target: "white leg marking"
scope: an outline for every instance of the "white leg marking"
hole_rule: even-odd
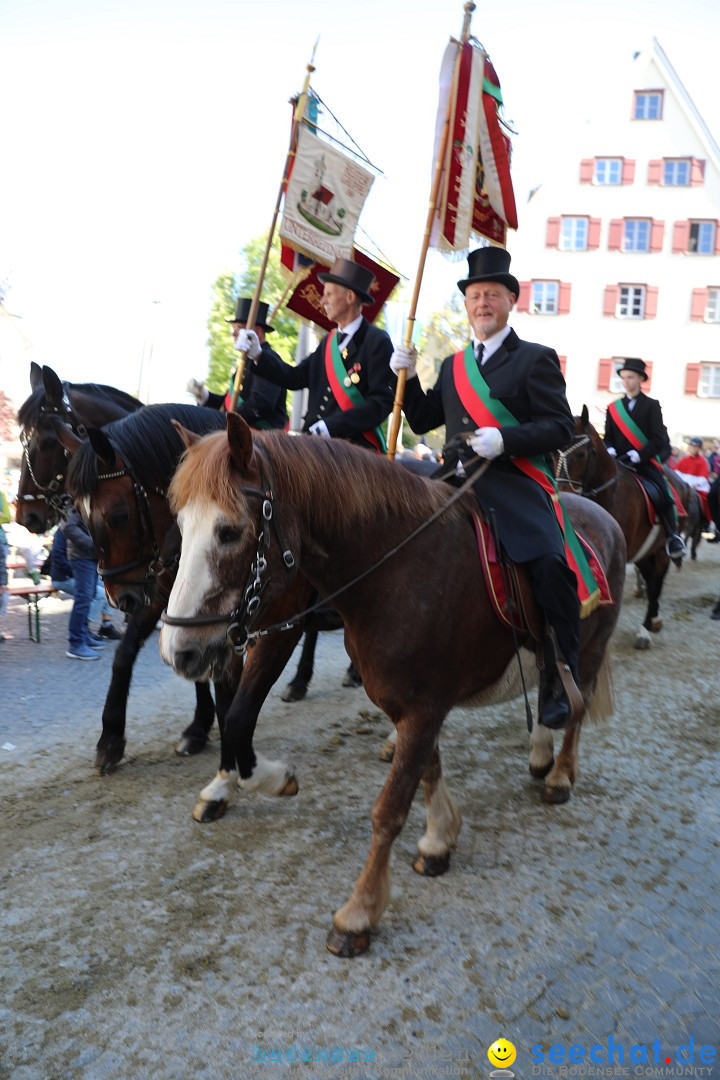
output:
[[[529,766],[532,772],[540,771],[547,767],[553,758],[554,749],[553,738],[551,730],[539,724],[534,714],[532,731],[530,737],[530,751]]]
[[[229,801],[237,786],[239,775],[236,770],[228,772],[220,770],[210,783],[200,791],[200,798],[206,802],[210,802]]]
[[[418,851],[425,856],[442,856],[447,854],[449,850],[454,849],[461,824],[461,817],[456,803],[449,794],[442,775],[426,808],[426,831],[418,844]]]
[[[239,781],[240,787],[244,790],[250,792],[256,791],[269,796],[275,796],[280,794],[286,784],[290,771],[285,763],[278,760],[274,761],[264,758],[257,753],[257,763],[254,771],[248,779]]]

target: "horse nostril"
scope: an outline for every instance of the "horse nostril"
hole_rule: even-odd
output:
[[[125,593],[117,599],[117,605],[120,610],[130,615],[136,614],[142,606],[141,602],[138,599],[133,593]]]
[[[193,678],[202,672],[202,654],[200,649],[196,647],[190,647],[175,652],[173,656],[173,667],[179,673],[189,678]]]

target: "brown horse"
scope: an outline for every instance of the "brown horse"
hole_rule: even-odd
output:
[[[364,951],[389,898],[389,860],[392,843],[404,824],[418,784],[423,783],[428,827],[420,842],[415,870],[430,877],[445,871],[460,828],[460,815],[443,781],[438,740],[444,718],[453,706],[486,704],[517,694],[516,673],[521,660],[529,682],[536,664],[526,636],[516,659],[512,634],[495,620],[478,560],[471,511],[476,501],[468,494],[447,509],[447,489],[338,440],[291,439],[271,433],[253,436],[241,417],[229,415],[225,432],[196,441],[186,432],[189,449],[172,482],[169,497],[183,535],[181,559],[160,638],[161,654],[178,671],[190,678],[223,670],[231,652],[229,638],[240,644],[270,600],[288,589],[288,566],[265,524],[271,518],[293,555],[294,568],[335,604],[344,619],[346,649],[362,676],[367,693],[397,727],[397,743],[388,777],[372,812],[372,844],[367,863],[348,902],[335,914],[327,945],[337,955],[352,956]],[[620,611],[617,604],[598,607],[582,624],[580,688],[588,710],[607,715],[612,702],[605,652]],[[620,598],[625,569],[626,547],[616,522],[590,501],[568,497],[567,507],[576,529],[588,536],[603,563],[613,597]],[[575,777],[580,724],[565,731],[561,753],[545,780],[553,802],[557,791],[567,793]],[[367,580],[350,585],[347,580],[373,568]],[[413,532],[417,535],[398,553],[386,556]]]
[[[636,633],[634,645],[639,649],[650,648],[651,634],[663,628],[659,613],[659,600],[670,560],[665,550],[666,537],[661,524],[652,525],[649,520],[646,500],[633,470],[621,464],[608,453],[603,440],[590,422],[587,407],[583,406],[581,416],[575,417],[576,437],[572,444],[557,456],[556,480],[560,489],[587,497],[608,511],[619,524],[626,542],[629,562],[635,563],[645,584],[647,596],[647,609],[642,625]]]

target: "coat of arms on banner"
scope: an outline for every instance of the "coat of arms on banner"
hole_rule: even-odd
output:
[[[313,134],[304,127],[300,132],[293,169],[285,194],[281,238],[295,249],[325,264],[330,264],[340,257],[351,257],[354,237],[358,219],[374,178],[370,172]]]

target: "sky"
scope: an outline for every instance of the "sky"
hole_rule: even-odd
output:
[[[371,0],[355,6],[320,0],[0,0],[0,100],[2,104],[2,167],[0,174],[0,281],[10,281],[4,305],[33,347],[26,356],[53,367],[64,380],[108,382],[151,401],[186,400],[185,384],[207,373],[207,319],[213,282],[220,273],[239,270],[241,248],[271,224],[287,149],[291,96],[300,89],[317,40],[313,86],[371,161],[381,169],[361,218],[358,239],[366,247],[369,239],[412,284],[418,266],[430,188],[439,67],[446,44],[462,27],[464,5],[456,0],[417,0],[410,4]],[[720,4],[715,0],[574,0],[515,0],[514,4],[477,5],[470,28],[494,61],[513,128],[513,177],[518,207],[552,165],[553,146],[602,105],[603,85],[655,35],[715,137],[720,142]],[[430,252],[420,294],[419,318],[443,307],[465,267]],[[29,393],[28,370],[11,373]]]

